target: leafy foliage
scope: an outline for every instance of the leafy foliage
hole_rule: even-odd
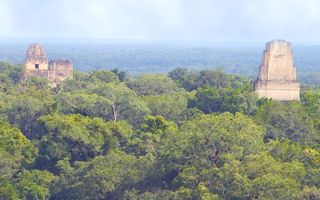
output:
[[[205,113],[220,112],[229,112],[233,113],[240,112],[250,115],[255,113],[257,109],[256,103],[257,99],[256,95],[251,92],[242,91],[238,89],[227,88],[223,89],[216,89],[212,87],[206,87],[198,90],[195,96],[194,102],[194,106],[199,109]]]
[[[128,82],[128,87],[133,90],[139,95],[141,96],[152,95],[158,95],[169,94],[174,92],[181,91],[173,81],[165,75],[149,74],[147,75],[143,75],[138,78],[139,79],[133,80]]]
[[[288,139],[305,144],[311,144],[315,142],[318,138],[317,132],[314,128],[313,120],[308,114],[300,103],[296,102],[275,102],[271,101],[261,106],[260,107],[257,113],[256,119],[265,125],[267,129],[265,139],[280,139],[278,140]]]
[[[40,156],[38,159],[37,164],[40,168],[44,168],[52,170],[55,170],[54,165],[60,160],[67,158],[72,162],[80,160],[85,161],[93,158],[98,155],[107,153],[110,148],[117,145],[117,138],[113,137],[112,133],[107,124],[101,118],[90,118],[82,116],[78,114],[68,115],[63,116],[59,115],[50,115],[39,118],[40,123],[44,124],[46,131],[46,135],[42,137],[38,144],[40,152]]]
[[[48,198],[49,196],[49,184],[54,180],[54,176],[50,173],[46,171],[33,170],[31,171],[25,171],[18,175],[18,177],[16,180],[15,185],[20,199],[39,199],[44,200]]]
[[[55,88],[50,88],[47,80],[36,78],[21,81],[21,67],[0,62],[0,199],[174,199],[318,199],[320,195],[320,150],[319,146],[320,122],[320,96],[317,87],[306,87],[301,96],[301,101],[278,102],[267,99],[260,99],[253,93],[251,81],[245,77],[227,74],[219,70],[190,71],[181,67],[167,74],[149,74],[133,78],[124,72],[119,70],[107,71],[75,72],[73,79],[65,80]]]
[[[32,163],[37,155],[38,151],[32,143],[23,135],[19,129],[11,127],[10,125],[4,122],[0,122],[0,153],[1,157],[0,164],[0,176],[8,178],[13,176],[14,172],[15,174],[21,165],[25,167]]]
[[[149,159],[144,157],[138,158],[134,156],[125,154],[124,152],[118,151],[112,151],[106,156],[99,156],[92,160],[86,163],[78,163],[72,174],[68,174],[61,176],[60,180],[56,181],[53,187],[53,192],[52,199],[94,199],[115,198],[120,195],[122,190],[128,185],[137,183],[145,177],[147,176],[150,163]]]

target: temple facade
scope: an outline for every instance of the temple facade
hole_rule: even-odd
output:
[[[288,42],[283,40],[274,40],[266,44],[266,48],[263,54],[262,62],[260,66],[259,73],[257,79],[254,83],[254,89],[256,94],[260,97],[273,98],[271,99],[282,101],[295,100],[299,101],[300,91],[300,85],[296,78],[296,68],[293,63],[292,45]]]
[[[48,62],[45,51],[42,45],[38,44],[31,44],[28,49],[26,55],[25,67],[24,74],[23,78],[26,79],[33,76],[37,77],[46,78],[48,79],[52,86],[56,86],[59,82],[64,80],[68,78],[72,78],[73,76],[73,66],[71,62],[67,60],[51,60]]]

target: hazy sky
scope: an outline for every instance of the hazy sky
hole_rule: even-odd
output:
[[[49,38],[70,37],[116,39],[179,40],[224,41],[263,41],[278,38],[282,38],[292,41],[320,41],[320,0],[314,0],[0,0],[0,38]]]

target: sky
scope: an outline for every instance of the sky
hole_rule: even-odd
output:
[[[225,42],[242,41],[268,41],[272,39],[282,39],[305,42],[320,41],[320,0],[314,0],[0,0],[0,38],[83,38],[128,40],[211,41]]]

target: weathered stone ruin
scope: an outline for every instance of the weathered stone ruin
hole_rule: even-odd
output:
[[[299,101],[299,97],[300,87],[299,83],[296,79],[296,69],[293,63],[292,47],[290,43],[286,41],[282,40],[274,40],[266,44],[266,48],[264,52],[263,57],[262,63],[260,66],[259,74],[254,84],[254,88],[259,97],[263,97],[270,98],[281,101],[295,100]]]
[[[43,46],[42,46],[38,44],[31,44],[27,50],[25,68],[24,75],[24,79],[34,76],[36,77],[47,78],[53,87],[54,87],[58,84],[57,83],[65,79],[74,77],[73,76],[73,66],[71,62],[67,60],[51,60],[48,62]]]

